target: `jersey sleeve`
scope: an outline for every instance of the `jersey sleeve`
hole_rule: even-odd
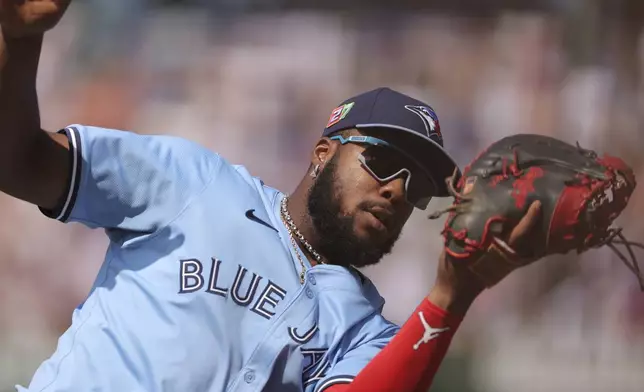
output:
[[[71,162],[67,193],[54,210],[40,209],[45,215],[63,222],[78,222],[92,228],[118,229],[137,232],[152,233],[166,225],[182,211],[198,193],[206,187],[220,162],[218,155],[192,142],[178,137],[141,135],[124,131],[78,125],[72,125],[60,131],[68,136]]]
[[[379,315],[354,330],[349,339],[354,343],[354,347],[349,350],[340,358],[335,363],[327,372],[324,377],[316,385],[313,392],[322,392],[335,385],[351,383],[357,375],[393,338],[400,329],[397,325],[391,323]]]

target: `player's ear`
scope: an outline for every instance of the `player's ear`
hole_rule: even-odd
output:
[[[333,141],[326,137],[322,137],[324,138],[319,139],[314,148],[312,154],[312,158],[311,162],[313,166],[319,165],[320,167],[324,166],[324,163],[330,160],[337,150],[339,143]]]

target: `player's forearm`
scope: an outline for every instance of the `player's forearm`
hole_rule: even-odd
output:
[[[371,391],[412,392],[428,390],[441,363],[446,355],[452,339],[461,322],[461,317],[456,317],[428,300],[424,299],[396,336],[358,375],[351,384],[343,386],[336,386],[329,388],[329,392],[351,392],[371,390]],[[447,292],[442,299],[445,305],[450,306]]]
[[[42,42],[42,34],[20,38],[3,37],[0,50],[0,156],[4,163],[13,166],[9,160],[14,158],[29,145],[42,135],[36,87],[36,77]]]
[[[58,205],[59,201],[66,191],[69,172],[69,160],[67,142],[65,136],[44,132],[40,126],[40,118],[36,88],[36,77],[43,38],[42,34],[15,38],[3,37],[0,43],[0,191],[47,209],[51,209]]]

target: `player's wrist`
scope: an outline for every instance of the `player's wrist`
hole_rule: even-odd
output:
[[[462,288],[456,287],[452,284],[443,282],[437,282],[431,290],[427,297],[427,300],[437,307],[442,309],[454,317],[463,317],[469,309],[482,290],[478,287]]]
[[[478,277],[466,268],[460,260],[454,260],[443,251],[439,259],[439,266],[435,283],[428,296],[430,302],[454,315],[463,316],[477,297],[483,291],[485,287]]]
[[[10,58],[18,62],[31,61],[31,59],[38,61],[41,52],[44,35],[42,34],[38,34],[18,37],[9,35],[2,29],[2,49],[4,58],[3,59],[3,63]]]

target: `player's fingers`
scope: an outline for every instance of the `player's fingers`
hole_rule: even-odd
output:
[[[28,3],[24,6],[20,7],[19,11],[22,16],[27,19],[32,18],[37,18],[38,16],[54,14],[59,12],[59,6],[56,2],[52,1],[37,1]]]
[[[13,0],[3,0],[0,4],[0,16],[4,21],[9,20],[18,20],[24,24],[29,24],[46,17],[53,16],[60,13],[60,5],[56,2],[52,0],[40,0],[25,2],[24,3]]]
[[[515,227],[512,231],[510,235],[508,240],[508,244],[512,247],[516,246],[520,242],[527,236],[538,221],[540,217],[541,209],[541,205],[540,201],[534,201],[530,206],[528,210],[524,216],[521,220]]]

